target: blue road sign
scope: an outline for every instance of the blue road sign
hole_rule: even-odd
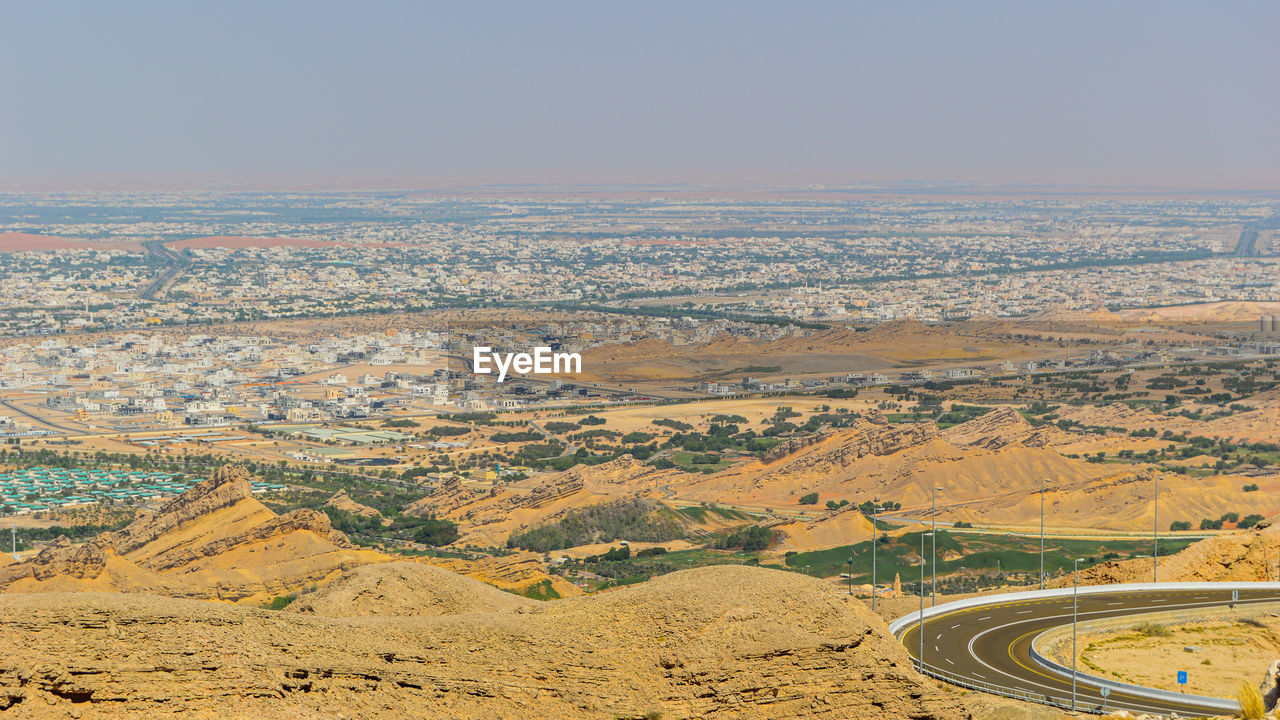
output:
[[[1186,684],[1188,679],[1188,675],[1187,671],[1178,671],[1177,676],[1177,682],[1180,684]]]

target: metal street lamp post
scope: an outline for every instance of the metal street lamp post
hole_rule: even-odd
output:
[[[1159,475],[1153,475],[1154,488],[1153,503],[1153,583],[1158,583],[1158,509]]]
[[[1071,708],[1073,712],[1076,710],[1077,698],[1077,630],[1078,608],[1078,567],[1082,559],[1078,558],[1074,560],[1073,577],[1073,616],[1072,663],[1072,695]]]
[[[936,534],[937,530],[936,509],[936,496],[938,491],[943,488],[934,485],[932,496],[932,526],[930,534],[931,538],[931,577],[932,575],[931,605],[936,606]]]
[[[919,653],[920,671],[923,675],[924,669],[924,644],[925,624],[924,607],[925,585],[925,576],[924,569],[926,562],[924,551],[925,539],[926,535],[932,537],[933,532],[921,534],[921,551],[920,555],[921,561],[920,565],[921,569],[920,580],[920,604]]]
[[[876,608],[877,570],[876,563],[876,548],[878,541],[878,528],[876,522],[878,507],[878,498],[873,508],[872,513],[873,536],[872,537],[872,561],[872,611],[874,612]]]
[[[1045,543],[1045,514],[1044,510],[1045,488],[1045,478],[1041,478],[1040,501],[1040,589],[1045,590],[1045,569],[1044,565]]]

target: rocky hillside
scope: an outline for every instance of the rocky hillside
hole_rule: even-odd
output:
[[[486,493],[477,493],[467,488],[456,478],[448,480],[434,493],[406,507],[403,512],[410,515],[443,517],[458,523],[460,534],[459,545],[502,546],[513,530],[527,529],[552,520],[571,510],[620,498],[652,493],[664,479],[680,476],[680,472],[658,470],[626,455],[609,462],[593,466],[580,465],[563,472],[548,474],[530,489],[523,491],[497,487]]]
[[[1029,447],[1043,447],[1071,442],[1072,437],[1056,427],[1049,425],[1034,427],[1014,408],[1005,406],[988,412],[976,418],[952,427],[942,432],[942,436],[955,445],[984,448],[994,450],[1016,443]]]
[[[1180,552],[1159,559],[1159,580],[1168,582],[1185,581],[1277,581],[1277,565],[1280,561],[1280,526],[1265,520],[1254,529],[1210,537],[1191,545]],[[1152,564],[1149,558],[1104,563],[1080,572],[1080,584],[1101,584],[1131,582],[1150,582],[1152,575]],[[1069,586],[1073,580],[1069,576],[1056,581],[1057,586]]]
[[[332,529],[326,515],[310,510],[297,510],[278,516],[252,497],[248,474],[241,468],[228,465],[151,515],[143,516],[119,532],[103,534],[78,547],[60,540],[27,561],[0,566],[0,587],[5,593],[79,591],[145,592],[180,597],[256,602],[332,578],[347,568],[388,559],[379,553],[354,548],[343,534]]]
[[[307,614],[340,617],[388,615],[395,616],[439,616],[481,613],[512,612],[519,608],[530,608],[534,602],[448,570],[415,562],[394,562],[357,568],[343,574],[340,578],[312,593],[305,594],[288,606],[287,611]]]
[[[911,668],[905,650],[887,634],[884,624],[859,604],[817,580],[773,570],[743,567],[710,567],[680,572],[606,594],[542,603],[535,607],[458,616],[338,618],[138,595],[98,594],[0,595],[0,636],[13,639],[0,661],[0,705],[8,716],[24,718],[264,718],[633,718],[912,718],[918,720],[958,720],[976,717],[961,705],[961,695],[923,680]]]
[[[323,504],[323,507],[329,507],[356,515],[371,518],[381,518],[382,516],[379,511],[371,507],[358,503],[349,496],[345,489],[340,489]]]

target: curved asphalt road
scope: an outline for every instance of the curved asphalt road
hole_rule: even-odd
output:
[[[1015,600],[956,610],[924,619],[924,660],[926,668],[935,668],[978,685],[991,684],[1052,698],[1059,703],[1071,701],[1071,680],[1041,667],[1030,655],[1031,642],[1040,632],[1072,622],[1072,597],[1058,597]],[[1114,593],[1079,594],[1079,620],[1131,615],[1139,623],[1141,614],[1191,608],[1220,607],[1225,611],[1231,600],[1232,590],[1206,590],[1174,589],[1166,590],[1121,590]],[[1175,712],[1181,717],[1219,714],[1223,711],[1194,704],[1140,697],[1113,688],[1106,702],[1107,710],[1119,709],[1168,715]],[[1077,708],[1083,711],[1097,711],[1104,701],[1098,689],[1078,677]],[[920,660],[920,624],[915,621],[899,632],[899,638],[914,660]],[[1280,600],[1276,589],[1239,590],[1239,604]],[[1171,679],[1179,669],[1195,672],[1194,667],[1166,667]]]

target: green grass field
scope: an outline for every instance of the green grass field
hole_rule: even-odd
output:
[[[940,576],[967,571],[1016,573],[1039,572],[1039,537],[988,536],[940,531],[937,538],[938,557],[955,553],[962,557],[938,561],[937,571]],[[1152,548],[1151,540],[1067,540],[1051,539],[1046,542],[1045,569],[1051,575],[1071,570],[1074,558],[1085,558],[1082,567],[1108,560],[1150,555]],[[868,541],[854,545],[789,555],[785,561],[789,568],[820,577],[830,577],[850,572],[849,558],[853,557],[852,574],[854,583],[871,582],[872,544]],[[882,541],[876,552],[878,582],[890,581],[899,573],[906,582],[919,575],[920,567],[915,559],[919,554],[922,533],[916,532]],[[1160,555],[1173,554],[1195,541],[1189,539],[1161,538]],[[925,554],[929,555],[931,548],[926,537]]]

